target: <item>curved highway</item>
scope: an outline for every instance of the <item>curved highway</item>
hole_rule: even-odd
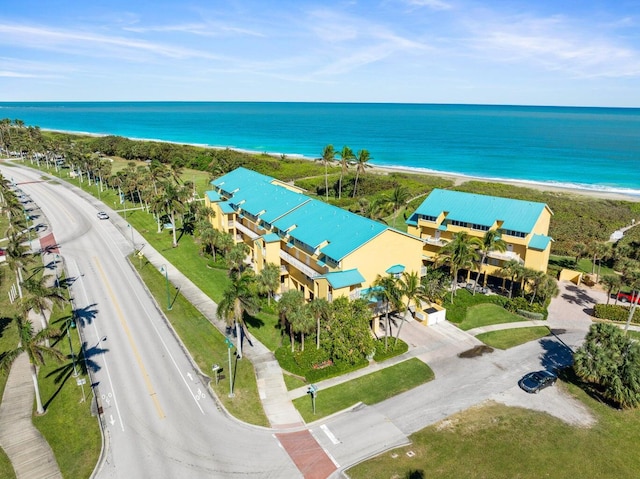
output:
[[[13,179],[38,204],[50,223],[69,277],[74,279],[71,290],[86,344],[86,354],[99,368],[93,375],[95,390],[103,408],[106,450],[96,478],[201,478],[224,477],[293,478],[302,476],[275,437],[268,430],[240,423],[220,411],[184,352],[125,258],[132,249],[130,241],[108,220],[99,220],[95,214],[104,207],[101,203],[85,200],[57,181],[42,181],[42,174],[33,170],[1,166],[5,178]]]

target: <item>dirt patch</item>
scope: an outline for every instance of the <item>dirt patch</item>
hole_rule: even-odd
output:
[[[471,349],[462,352],[458,354],[458,357],[463,358],[468,358],[479,357],[486,353],[491,353],[495,350],[491,347],[483,344],[484,345],[478,345]]]
[[[568,393],[561,383],[545,389],[536,394],[530,394],[523,391],[517,385],[501,393],[494,395],[491,399],[497,402],[508,406],[521,407],[537,411],[544,412],[556,417],[569,424],[579,427],[591,427],[596,423],[596,419],[588,408],[581,402]]]

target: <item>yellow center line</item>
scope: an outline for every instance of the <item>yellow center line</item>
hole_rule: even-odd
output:
[[[114,293],[97,257],[93,258],[96,263],[101,276],[106,286],[107,291],[114,305],[121,324],[125,331],[139,367],[142,373],[148,392],[154,403],[158,414],[161,419],[166,417],[162,409],[158,400],[157,395],[153,387],[149,376],[143,363],[136,344],[120,307],[115,297]]]

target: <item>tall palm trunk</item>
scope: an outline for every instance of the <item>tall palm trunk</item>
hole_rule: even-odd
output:
[[[45,411],[42,402],[39,389],[39,385],[37,375],[37,367],[33,364],[30,363],[31,374],[34,387],[35,397],[36,398],[37,414],[42,415]]]

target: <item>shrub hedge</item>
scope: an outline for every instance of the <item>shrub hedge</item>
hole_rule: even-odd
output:
[[[594,310],[596,318],[614,321],[626,322],[629,315],[629,307],[618,305],[596,304]],[[631,322],[640,324],[640,308],[637,308]]]

